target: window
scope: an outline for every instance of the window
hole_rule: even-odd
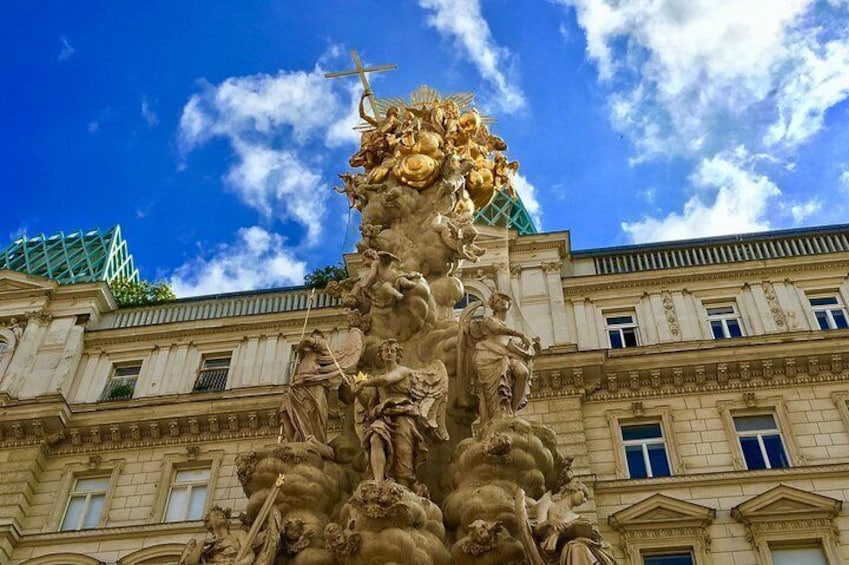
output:
[[[227,357],[212,357],[204,359],[193,388],[192,392],[210,392],[224,390],[226,387],[231,359],[228,355]]]
[[[809,300],[812,307],[813,313],[821,330],[849,328],[849,324],[847,320],[846,312],[839,298],[836,294],[821,296],[809,296]]]
[[[639,342],[637,330],[637,326],[634,314],[617,314],[605,316],[606,328],[609,338],[611,348],[616,349],[639,346]]]
[[[733,421],[736,434],[740,443],[747,469],[762,469],[783,468],[791,466],[773,415],[768,413],[758,415],[734,416]]]
[[[813,544],[798,546],[798,545],[782,547],[770,545],[769,550],[773,565],[829,565],[822,548],[819,544],[811,543]]]
[[[684,551],[679,551],[659,553],[648,553],[643,555],[643,565],[693,565],[694,561],[692,552],[688,550]]]
[[[132,399],[135,387],[141,368],[141,364],[133,364],[131,365],[117,366],[113,369],[113,373],[107,383],[101,396],[101,401]]]
[[[470,292],[466,292],[463,296],[454,306],[454,310],[461,310],[470,305],[477,302],[482,302],[480,297],[475,294]]]
[[[6,353],[9,348],[8,344],[4,339],[0,338],[0,357],[1,357]]]
[[[211,473],[209,468],[202,468],[198,469],[176,470],[168,495],[163,522],[172,522],[192,520],[198,520],[202,518],[206,502],[207,491]]]
[[[647,478],[671,475],[668,457],[660,423],[646,423],[622,425],[621,430],[628,470],[630,478]]]
[[[106,498],[106,494],[110,481],[110,477],[95,477],[93,478],[82,478],[76,479],[73,489],[69,494],[67,503],[61,524],[60,531],[67,531],[96,528],[100,522]]]
[[[734,305],[718,305],[716,306],[706,307],[707,319],[713,335],[715,339],[723,339],[743,336],[739,316]]]

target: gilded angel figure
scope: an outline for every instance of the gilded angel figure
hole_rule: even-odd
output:
[[[478,398],[479,424],[483,424],[492,419],[513,415],[527,404],[530,388],[530,378],[536,342],[520,331],[511,328],[505,323],[506,315],[512,304],[512,299],[504,293],[494,293],[488,301],[493,314],[481,320],[475,319],[474,314],[483,306],[479,301],[467,307],[461,316],[460,325],[460,339],[458,361],[458,374],[460,378],[461,404],[473,404],[462,398],[468,395],[471,388],[477,389]],[[512,338],[519,338],[518,343]]]
[[[354,383],[353,390],[359,401],[360,430],[373,479],[379,481],[390,478],[410,488],[416,485],[415,475],[417,467],[425,460],[427,453],[425,434],[430,433],[440,440],[448,440],[445,417],[447,407],[448,377],[445,365],[438,360],[421,369],[414,369],[398,364],[404,348],[394,339],[387,339],[380,346],[378,352],[384,366],[381,374]]]

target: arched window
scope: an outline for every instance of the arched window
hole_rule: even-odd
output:
[[[0,357],[1,357],[6,354],[9,349],[9,345],[7,341],[4,338],[0,337]]]
[[[463,310],[467,306],[475,302],[480,302],[482,301],[481,297],[474,293],[470,292],[466,292],[463,296],[454,306],[454,310]]]
[[[170,543],[145,548],[137,551],[125,556],[118,560],[118,565],[172,565],[176,563],[185,548],[185,544]]]
[[[56,553],[37,557],[26,561],[21,565],[104,565],[104,562],[85,555],[73,553]]]

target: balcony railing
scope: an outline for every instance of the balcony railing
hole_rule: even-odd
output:
[[[133,396],[137,378],[115,378],[108,381],[100,399],[102,401],[110,401],[131,399]]]
[[[229,370],[228,368],[217,368],[215,369],[209,369],[200,371],[194,385],[192,392],[196,393],[222,391],[226,388],[227,381]]]

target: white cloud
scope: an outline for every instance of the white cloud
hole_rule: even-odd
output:
[[[494,89],[495,100],[488,104],[498,111],[510,113],[520,110],[526,106],[524,94],[519,86],[515,84],[512,69],[516,61],[509,50],[495,43],[488,25],[481,12],[479,0],[419,0],[420,7],[434,11],[427,19],[428,23],[441,33],[454,39],[477,69],[480,74]]]
[[[537,229],[541,231],[542,227],[541,219],[542,217],[542,210],[539,202],[536,197],[536,188],[527,179],[524,175],[518,173],[512,178],[513,185],[517,192]]]
[[[754,159],[741,147],[734,151],[716,155],[701,162],[689,180],[696,192],[684,205],[682,213],[673,212],[660,219],[648,217],[634,223],[622,222],[622,228],[633,242],[637,243],[713,236],[766,230],[770,228],[768,213],[770,205],[781,195],[781,191],[769,178],[754,171]]]
[[[258,211],[264,219],[293,220],[307,228],[307,244],[317,244],[322,232],[322,219],[327,199],[332,193],[323,182],[314,142],[329,148],[358,141],[358,136],[342,131],[354,125],[351,106],[332,90],[331,82],[325,79],[321,68],[317,67],[312,71],[279,72],[275,75],[262,74],[230,78],[218,85],[206,85],[201,93],[192,96],[184,107],[180,122],[179,137],[181,149],[184,155],[215,137],[225,138],[233,149],[236,159],[225,176],[226,183],[245,203]],[[350,97],[355,99],[355,89],[349,88]]]
[[[70,43],[68,39],[64,35],[60,37],[60,41],[62,45],[61,49],[57,57],[58,61],[64,62],[70,59],[74,54],[76,50]]]
[[[844,168],[840,175],[840,179],[841,185],[844,190],[849,190],[849,168]]]
[[[278,286],[302,284],[307,264],[294,258],[292,251],[285,246],[285,240],[279,235],[257,226],[239,229],[237,239],[234,243],[221,245],[209,259],[198,258],[188,262],[176,269],[169,282],[176,295],[182,297],[267,288]]]
[[[585,31],[589,56],[597,63],[600,76],[612,90],[610,104],[614,125],[634,138],[641,159],[670,154],[709,155],[743,143],[753,148],[758,141],[796,145],[822,129],[824,112],[849,96],[849,29],[838,16],[820,17],[815,11],[822,6],[810,0],[693,0],[685,2],[586,0],[559,0],[575,9],[579,23]]]
[[[794,225],[799,225],[808,218],[821,211],[823,203],[817,198],[805,202],[795,203],[791,205],[789,209]]]
[[[142,116],[149,127],[155,127],[158,125],[159,121],[158,117],[155,111],[152,109],[146,96],[142,96],[140,110]]]

